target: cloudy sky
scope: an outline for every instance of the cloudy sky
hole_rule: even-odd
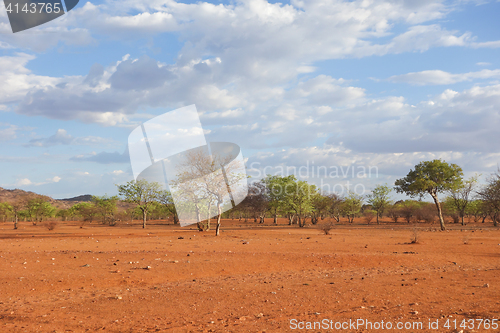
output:
[[[89,193],[99,195],[116,193],[115,184],[133,179],[126,142],[130,132],[143,122],[167,111],[193,104],[197,106],[208,141],[227,141],[239,144],[247,161],[248,173],[255,179],[265,171],[271,173],[294,167],[313,182],[333,185],[350,181],[369,189],[379,183],[393,183],[419,161],[440,158],[460,165],[468,176],[477,172],[487,176],[495,171],[500,161],[500,1],[365,0],[361,1],[317,0],[281,2],[254,0],[203,2],[164,0],[80,1],[77,7],[64,16],[41,26],[13,34],[4,7],[0,10],[0,187],[19,188],[62,198]],[[379,173],[369,176],[311,174],[318,167],[348,171],[376,167]]]

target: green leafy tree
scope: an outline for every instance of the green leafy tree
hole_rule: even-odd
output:
[[[119,200],[118,196],[109,196],[105,195],[103,196],[92,196],[92,202],[96,210],[96,214],[101,217],[102,223],[114,224],[114,215],[116,211],[117,207],[117,203]]]
[[[287,211],[290,207],[287,200],[287,194],[285,189],[289,188],[293,188],[296,178],[293,174],[285,177],[277,175],[272,176],[267,174],[267,177],[263,179],[263,181],[268,189],[269,203],[269,208],[274,219],[274,224],[277,224],[277,218],[279,214],[285,214],[289,211]]]
[[[94,204],[89,202],[83,202],[76,204],[71,208],[75,213],[75,215],[80,215],[83,219],[83,221],[91,223],[97,215],[98,213],[96,208]]]
[[[349,223],[353,223],[354,219],[360,212],[362,207],[363,201],[363,197],[353,192],[350,192],[349,194],[343,201],[341,210],[343,215],[347,217]]]
[[[441,230],[446,230],[445,224],[443,219],[441,206],[439,201],[438,194],[446,192],[457,187],[461,183],[463,175],[462,169],[457,164],[450,164],[441,160],[435,160],[431,161],[423,161],[416,165],[414,170],[411,170],[406,177],[396,180],[395,184],[395,188],[398,193],[404,193],[412,197],[421,196],[428,194],[432,197],[436,206],[440,223]]]
[[[162,191],[162,185],[156,182],[149,182],[142,179],[137,181],[130,181],[124,185],[117,185],[118,189],[119,195],[123,197],[126,202],[135,203],[142,213],[143,223],[143,228],[147,227],[146,226],[146,221],[148,212],[153,203],[158,201],[159,198]]]
[[[11,215],[13,210],[13,209],[11,205],[9,203],[5,202],[0,202],[0,217],[4,223]]]
[[[373,189],[371,194],[368,195],[367,200],[368,202],[376,213],[376,221],[379,225],[379,218],[384,212],[387,207],[391,205],[391,201],[389,195],[392,190],[389,186],[385,185],[378,185]]]
[[[313,197],[317,195],[317,189],[315,185],[308,184],[306,181],[299,180],[285,188],[286,200],[298,219],[298,223],[299,227],[305,227],[305,216],[312,211],[313,207],[312,201]]]

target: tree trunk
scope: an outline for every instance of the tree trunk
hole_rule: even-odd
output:
[[[218,212],[217,222],[216,231],[216,236],[219,236],[220,232],[221,221],[221,217],[222,211],[220,203],[217,204]]]
[[[378,226],[380,224],[379,219],[379,212],[377,211],[376,216],[376,220]]]
[[[147,211],[143,210],[143,223],[142,227],[143,229],[146,228]]]
[[[464,215],[461,216],[461,221],[463,227],[465,224],[464,219]]]
[[[446,230],[445,223],[444,225],[444,220],[442,215],[442,211],[438,197],[436,193],[431,193],[431,195],[433,198],[438,211],[438,215],[440,223],[440,226],[442,231]]]
[[[274,224],[277,225],[277,214],[274,214]]]
[[[14,227],[14,229],[18,229],[18,218],[17,214],[15,214]]]

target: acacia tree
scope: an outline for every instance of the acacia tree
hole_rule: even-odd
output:
[[[368,202],[376,212],[376,221],[379,225],[379,218],[383,213],[386,208],[391,204],[389,197],[389,195],[392,190],[389,186],[385,185],[377,185],[372,191],[372,193],[367,196]]]
[[[396,180],[395,184],[395,188],[398,193],[404,193],[412,197],[421,196],[427,193],[432,197],[436,206],[440,223],[441,230],[446,230],[442,214],[442,209],[437,194],[445,192],[458,187],[462,180],[463,174],[462,170],[457,164],[449,164],[443,160],[436,160],[430,161],[423,161],[416,165],[414,170],[410,170],[406,177]]]
[[[120,196],[124,197],[124,201],[136,204],[142,213],[143,221],[143,228],[147,227],[146,226],[146,221],[148,212],[153,203],[158,201],[158,199],[162,190],[162,186],[156,182],[149,182],[146,180],[142,179],[137,181],[133,180],[128,182],[124,185],[117,185],[119,194]]]

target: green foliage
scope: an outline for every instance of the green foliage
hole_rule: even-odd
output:
[[[396,180],[395,184],[395,188],[398,193],[404,193],[412,197],[421,196],[427,193],[431,195],[436,205],[442,230],[445,230],[444,220],[442,216],[441,207],[438,198],[438,193],[440,193],[458,188],[462,181],[463,171],[457,164],[448,164],[447,162],[439,160],[432,161],[423,161],[416,165],[414,170],[410,170],[407,176],[401,179]]]
[[[92,222],[97,214],[98,213],[96,208],[94,204],[93,203],[85,202],[80,202],[82,203],[75,204],[71,209],[74,213],[74,215],[77,215],[82,217],[85,222]]]
[[[116,206],[119,199],[117,196],[112,196],[110,197],[106,195],[104,196],[92,196],[92,202],[94,206],[95,210],[95,214],[101,217],[102,223],[114,224],[114,215],[116,211]]]
[[[290,199],[288,196],[288,192],[291,191],[293,192],[294,187],[297,180],[294,175],[287,176],[285,177],[277,175],[273,176],[269,175],[263,179],[263,183],[265,184],[268,189],[269,203],[269,207],[271,211],[275,217],[279,214],[286,214],[291,212],[293,208],[290,204]]]
[[[344,199],[342,204],[341,209],[342,214],[348,218],[348,223],[353,223],[354,219],[359,213],[361,209],[363,202],[363,197],[353,192],[350,192],[348,196]]]
[[[404,193],[413,197],[422,195],[427,193],[433,196],[438,193],[451,190],[460,186],[463,174],[462,168],[455,164],[448,164],[447,162],[439,160],[434,160],[432,161],[424,161],[415,166],[415,169],[410,171],[406,177],[396,180],[395,184],[397,193]]]
[[[134,203],[141,210],[143,217],[143,229],[146,225],[146,219],[148,211],[153,203],[158,201],[161,195],[162,191],[162,187],[159,183],[155,182],[149,182],[142,179],[137,181],[130,181],[124,185],[117,185],[119,195],[123,197],[126,202]]]
[[[6,221],[8,218],[12,216],[13,208],[9,203],[5,202],[0,202],[0,219],[2,219],[2,221]]]
[[[387,207],[391,204],[389,197],[389,195],[392,190],[389,186],[385,185],[377,185],[370,195],[367,196],[367,201],[372,207],[376,213],[377,223],[379,223],[379,218],[383,213]]]

